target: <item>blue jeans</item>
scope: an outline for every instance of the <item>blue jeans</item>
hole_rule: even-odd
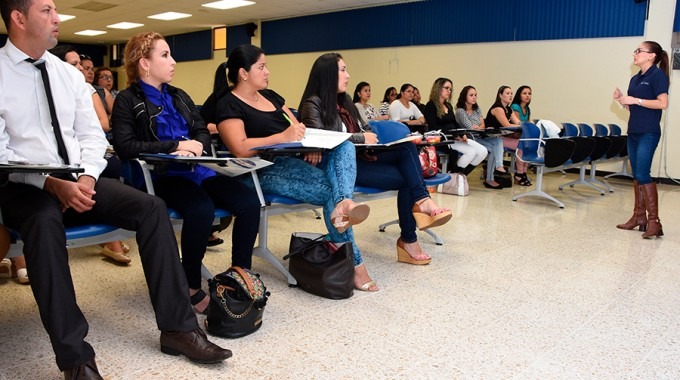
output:
[[[651,166],[656,148],[660,139],[660,133],[629,133],[627,139],[628,154],[634,178],[641,185],[652,183],[651,172]]]
[[[346,141],[331,151],[324,153],[322,161],[317,166],[313,166],[301,159],[288,156],[278,156],[273,159],[274,164],[258,171],[258,176],[263,193],[281,195],[307,203],[323,206],[324,219],[331,241],[339,243],[344,242],[351,242],[353,246],[355,266],[361,264],[363,260],[354,239],[353,232],[351,228],[341,234],[337,231],[330,219],[331,214],[337,204],[345,199],[352,199],[357,169],[355,148],[351,142]],[[253,187],[252,180],[248,176],[247,183]]]
[[[503,139],[496,137],[489,137],[485,138],[482,138],[474,140],[482,145],[487,149],[489,153],[487,157],[488,162],[486,180],[489,181],[494,181],[494,169],[503,166],[503,155],[504,151],[503,144]]]
[[[401,230],[401,239],[408,244],[417,241],[416,231],[416,223],[412,213],[414,203],[429,196],[422,175],[422,171],[415,144],[406,143],[399,145],[393,150],[377,153],[377,161],[359,160],[357,164],[357,185],[387,190],[398,190],[397,205],[398,209],[399,223]]]

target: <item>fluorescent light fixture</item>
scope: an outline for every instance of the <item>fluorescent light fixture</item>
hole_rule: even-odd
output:
[[[144,26],[144,24],[128,22],[119,22],[121,23],[112,24],[107,26],[108,28],[119,29],[131,29],[139,27]]]
[[[58,14],[58,16],[60,20],[60,22],[62,22],[70,20],[76,17],[77,16],[62,14]]]
[[[203,7],[213,8],[222,10],[236,8],[255,4],[255,1],[239,0],[219,0],[221,1],[209,2],[211,3],[202,4]]]
[[[86,30],[81,31],[73,33],[77,35],[90,36],[95,36],[103,34],[107,33],[105,32],[107,31],[91,30]]]
[[[147,18],[168,21],[190,17],[193,15],[189,14],[176,12],[165,12],[159,14],[148,16],[149,17]]]

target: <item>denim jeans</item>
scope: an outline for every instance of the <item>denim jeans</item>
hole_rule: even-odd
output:
[[[629,133],[627,139],[628,154],[634,178],[641,185],[652,183],[651,172],[651,166],[656,148],[660,139],[660,133]]]
[[[387,190],[398,190],[397,204],[401,237],[404,242],[409,243],[417,241],[416,231],[416,223],[412,213],[414,203],[429,196],[422,175],[422,171],[415,144],[408,143],[399,145],[393,150],[377,153],[377,161],[359,160],[357,164],[357,185]]]
[[[487,157],[488,163],[491,164],[487,166],[487,170],[486,181],[494,181],[494,169],[503,166],[503,139],[496,137],[488,137],[486,138],[481,138],[474,141],[476,141],[487,149],[489,153]]]
[[[363,260],[354,239],[352,228],[340,234],[334,226],[330,218],[332,212],[337,204],[345,199],[352,199],[357,169],[355,148],[351,142],[346,141],[334,149],[323,154],[323,159],[317,166],[313,166],[301,159],[288,156],[278,156],[273,159],[274,164],[258,171],[258,176],[262,191],[266,194],[274,194],[284,196],[315,205],[323,206],[324,220],[332,242],[351,242],[353,246],[355,266],[361,264]],[[251,178],[247,177],[246,183],[253,187]]]

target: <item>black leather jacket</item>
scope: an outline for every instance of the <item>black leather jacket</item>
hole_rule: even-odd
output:
[[[118,155],[122,159],[138,158],[140,153],[170,153],[176,151],[179,141],[160,141],[157,136],[158,131],[156,121],[156,117],[162,112],[162,107],[156,106],[146,99],[145,95],[140,85],[135,83],[118,94],[115,100],[111,120],[111,125],[113,133],[114,147]],[[189,129],[188,138],[202,143],[206,152],[210,152],[211,139],[210,134],[195,105],[187,93],[178,88],[167,85],[167,90],[172,98],[174,107],[187,122]]]
[[[322,115],[320,98],[316,96],[312,96],[302,102],[299,112],[300,116],[300,120],[306,127],[342,132],[342,122],[339,115],[335,112],[332,125],[324,125]],[[356,120],[363,132],[355,133],[351,136],[349,140],[354,143],[361,144],[365,142],[364,132],[370,132],[371,130],[369,126],[364,124],[362,120]]]

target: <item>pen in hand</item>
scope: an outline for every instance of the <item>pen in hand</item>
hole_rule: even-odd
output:
[[[186,141],[191,141],[191,139],[190,139],[185,136],[180,136],[180,138]],[[202,152],[204,155],[208,155],[208,153],[204,150],[202,150]]]

